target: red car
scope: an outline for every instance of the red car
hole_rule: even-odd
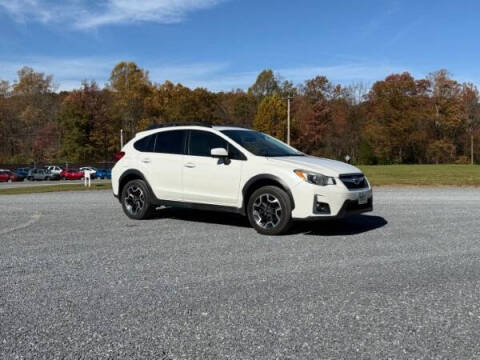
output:
[[[83,179],[84,175],[84,172],[77,169],[69,169],[61,171],[60,175],[61,179],[66,180],[79,180]]]
[[[25,178],[9,170],[0,170],[0,182],[14,182],[23,181],[24,179]]]

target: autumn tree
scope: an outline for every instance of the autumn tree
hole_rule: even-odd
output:
[[[155,86],[152,90],[151,95],[145,100],[146,117],[148,118],[148,122],[144,124],[144,127],[152,123],[192,122],[218,123],[220,119],[218,109],[217,97],[214,93],[202,88],[197,88],[193,90],[180,84],[174,84],[168,81],[163,84]]]
[[[17,162],[27,162],[39,160],[38,155],[34,148],[34,144],[38,142],[40,138],[48,137],[49,145],[55,147],[54,153],[58,148],[58,138],[51,132],[48,133],[44,131],[47,128],[53,129],[57,127],[56,119],[56,115],[58,107],[58,94],[55,93],[56,86],[53,82],[53,76],[38,72],[28,67],[24,67],[17,72],[18,78],[10,88],[4,82],[1,89],[4,94],[6,108],[3,117],[4,125],[8,132],[6,135],[9,148],[15,155],[10,159]]]
[[[116,144],[114,140],[118,138],[112,131],[115,127],[112,120],[109,116],[108,105],[109,107],[109,94],[102,90],[100,90],[95,82],[83,82],[81,89],[73,90],[63,101],[59,117],[61,125],[64,130],[61,151],[62,158],[69,161],[84,161],[105,159],[109,151],[113,150]]]
[[[241,90],[237,90],[232,92],[221,92],[217,94],[218,111],[218,116],[223,124],[233,124],[251,127],[253,126],[253,120],[255,116],[257,108],[256,100],[254,96]]]
[[[467,138],[465,142],[465,155],[469,154],[471,163],[474,164],[474,140],[475,134],[480,128],[480,112],[479,95],[478,90],[475,85],[468,83],[462,85],[461,101],[464,108],[464,112],[466,119],[465,123],[466,131]]]
[[[120,62],[114,68],[111,73],[108,88],[112,91],[113,97],[114,114],[121,120],[124,131],[127,138],[133,137],[137,130],[138,125],[145,115],[145,100],[152,94],[152,85],[150,81],[148,72],[140,68],[133,62]]]
[[[429,139],[428,120],[431,115],[426,89],[423,82],[418,82],[408,73],[390,75],[383,81],[379,81],[374,84],[368,96],[368,119],[365,130],[365,135],[380,162],[391,163],[413,162],[416,158],[425,159]]]

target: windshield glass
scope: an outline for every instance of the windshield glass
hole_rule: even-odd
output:
[[[229,137],[234,141],[255,155],[260,156],[272,157],[289,156],[303,156],[303,154],[272,137],[263,133],[251,130],[223,130],[222,133]]]

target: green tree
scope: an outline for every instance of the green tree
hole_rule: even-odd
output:
[[[256,115],[253,122],[253,127],[257,130],[267,133],[281,140],[285,140],[287,116],[287,108],[284,100],[277,95],[273,95],[264,98],[260,104]]]
[[[280,86],[279,79],[276,77],[271,69],[266,69],[261,71],[256,80],[254,84],[248,89],[248,93],[254,96],[259,100],[267,96],[271,96],[275,94],[278,94],[280,90]]]

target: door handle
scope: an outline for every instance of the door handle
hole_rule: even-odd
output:
[[[143,163],[149,163],[152,161],[148,158],[145,158],[141,160]]]
[[[188,162],[190,163],[186,163],[185,166],[185,167],[190,168],[194,168],[196,165],[194,163]]]

